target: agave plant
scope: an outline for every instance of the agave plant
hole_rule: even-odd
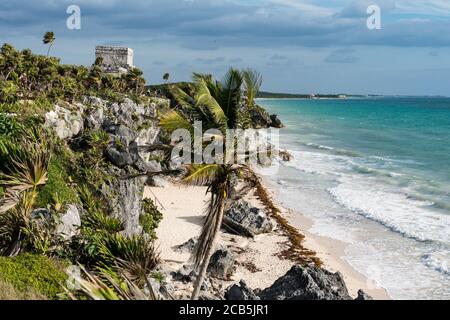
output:
[[[73,291],[65,287],[64,288],[68,296],[73,300],[77,300],[80,298],[85,298],[93,300],[158,300],[159,298],[155,292],[150,282],[146,279],[146,288],[148,289],[148,293],[141,289],[135,284],[124,274],[117,274],[109,269],[98,269],[98,275],[86,270],[83,266],[79,265],[79,267],[83,274],[73,278],[74,282],[72,285],[76,288],[78,288],[78,292],[74,294]]]
[[[46,183],[48,168],[51,156],[50,139],[43,131],[25,130],[19,139],[15,140],[10,140],[2,143],[0,173],[0,187],[5,190],[0,201],[0,234],[1,250],[5,250],[8,255],[12,255],[16,254],[20,251],[25,229],[29,226],[32,209],[37,195],[37,188]]]
[[[160,260],[159,254],[152,240],[147,238],[143,235],[136,235],[131,237],[127,237],[121,234],[118,233],[110,235],[105,234],[99,245],[99,253],[104,259],[106,263],[117,265],[129,279],[141,285],[144,284],[148,276],[156,267],[159,264]]]
[[[242,73],[234,69],[230,69],[222,81],[216,81],[209,75],[193,74],[194,88],[193,94],[179,89],[173,93],[179,105],[178,110],[173,110],[162,116],[160,123],[163,128],[170,132],[182,128],[194,132],[193,121],[201,121],[203,133],[210,128],[220,130],[222,137],[226,137],[226,129],[236,129],[239,125],[239,108],[243,83]],[[235,193],[233,180],[235,176],[241,176],[250,183],[256,178],[249,166],[242,164],[238,165],[232,164],[217,164],[206,164],[186,165],[187,172],[182,181],[190,185],[207,185],[210,199],[205,209],[206,213],[201,233],[193,254],[192,259],[198,272],[192,296],[193,301],[198,298],[207,269],[222,223],[225,208],[233,201],[244,196],[250,189],[249,185]],[[227,145],[225,140],[223,146]]]

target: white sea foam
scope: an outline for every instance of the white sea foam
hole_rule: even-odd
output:
[[[432,241],[450,243],[450,216],[441,214],[432,210],[431,206],[435,203],[428,201],[424,201],[412,199],[398,190],[393,190],[385,186],[378,185],[372,179],[364,179],[354,176],[340,177],[340,184],[337,186],[328,190],[337,202],[355,212],[380,223],[394,231],[398,232],[406,236],[422,241]]]
[[[449,252],[434,252],[432,253],[428,253],[422,256],[422,260],[425,265],[430,268],[441,273],[446,275],[450,275],[450,256]]]

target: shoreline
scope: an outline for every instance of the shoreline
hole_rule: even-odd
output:
[[[188,187],[168,182],[162,187],[146,187],[144,196],[157,200],[158,205],[164,213],[164,218],[157,230],[158,242],[165,269],[171,271],[177,271],[189,262],[190,253],[184,252],[177,252],[174,247],[182,244],[199,234],[203,213],[203,208],[207,200],[206,187]],[[279,257],[279,253],[289,248],[289,238],[285,231],[278,227],[270,233],[257,236],[252,239],[221,232],[218,244],[228,248],[236,257],[237,271],[229,281],[223,281],[218,285],[225,288],[243,279],[252,288],[263,289],[273,284],[278,278],[286,273],[296,263],[288,259]],[[308,231],[314,222],[300,213],[279,206],[273,191],[263,177],[261,177],[263,186],[279,210],[282,217],[305,237],[303,243],[305,248],[316,252],[316,256],[324,263],[322,267],[332,272],[341,272],[350,295],[356,298],[359,288],[377,300],[392,300],[384,288],[372,288],[368,278],[357,271],[344,259],[346,243],[340,241],[316,235]],[[244,199],[256,207],[263,208],[263,205],[256,195],[252,193]],[[191,289],[189,285],[180,285],[178,289],[180,298],[188,297]],[[185,203],[190,203],[186,208]]]
[[[304,243],[304,247],[315,252],[317,256],[323,263],[322,267],[332,272],[340,272],[344,279],[348,290],[351,296],[356,296],[359,289],[361,289],[371,296],[376,300],[393,300],[385,288],[377,286],[367,277],[358,271],[344,258],[345,254],[345,249],[348,244],[342,241],[327,237],[314,234],[309,231],[312,227],[314,223],[312,219],[305,216],[304,214],[279,205],[279,201],[277,201],[276,193],[267,181],[266,178],[258,174],[264,187],[268,192],[276,206],[280,209],[282,215],[286,218],[289,223],[305,236]]]

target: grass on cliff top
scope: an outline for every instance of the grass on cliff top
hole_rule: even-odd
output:
[[[61,285],[65,283],[67,275],[64,271],[65,263],[41,255],[23,254],[16,257],[0,257],[0,299],[57,299],[58,294],[63,292]]]

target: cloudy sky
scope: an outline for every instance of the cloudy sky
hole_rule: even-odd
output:
[[[160,83],[164,73],[169,72],[173,81],[188,80],[192,71],[210,72],[220,77],[229,66],[254,68],[264,74],[264,89],[278,92],[331,93],[450,95],[450,0],[212,0],[21,0],[0,0],[0,42],[8,42],[21,49],[28,48],[41,53],[47,52],[41,41],[44,31],[54,31],[57,38],[52,54],[62,58],[62,62],[89,65],[93,63],[95,46],[100,44],[121,45],[133,48],[135,52],[135,64],[144,70],[148,83]],[[81,8],[81,30],[70,30],[66,28],[67,7],[74,4]],[[367,7],[374,4],[381,8],[381,30],[368,30],[367,25]]]

